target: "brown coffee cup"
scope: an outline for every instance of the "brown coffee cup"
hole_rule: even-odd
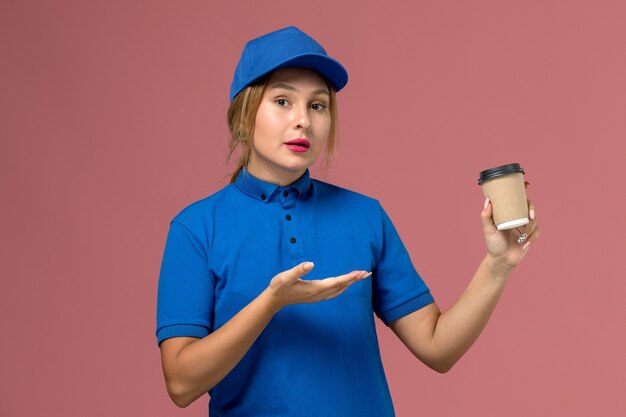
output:
[[[522,226],[529,223],[528,212],[528,206],[525,188],[524,177],[524,171],[517,162],[513,164],[503,165],[480,172],[478,183],[482,188],[484,195],[490,199],[493,209],[493,219],[499,231]]]

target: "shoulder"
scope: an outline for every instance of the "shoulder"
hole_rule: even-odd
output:
[[[314,186],[317,199],[329,200],[335,203],[353,205],[357,205],[362,209],[371,209],[376,211],[380,209],[381,205],[377,199],[355,191],[319,180],[313,178],[312,182]]]
[[[188,229],[193,230],[206,225],[208,221],[215,218],[217,212],[226,204],[233,199],[234,184],[228,184],[221,189],[210,195],[189,204],[182,209],[172,218],[171,223],[178,223],[187,227]]]

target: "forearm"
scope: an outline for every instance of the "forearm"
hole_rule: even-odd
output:
[[[430,367],[440,372],[448,371],[472,345],[485,327],[503,291],[510,274],[526,255],[530,244],[538,238],[539,232],[536,222],[535,207],[530,201],[528,202],[530,222],[521,229],[527,236],[527,242],[523,245],[519,244],[517,235],[510,230],[498,230],[493,221],[490,200],[486,199],[481,216],[483,231],[487,248],[487,254],[481,263],[467,288],[459,299],[443,314],[434,303],[398,319],[391,323],[392,329],[411,351],[422,361]]]
[[[206,337],[200,340],[179,340],[180,345],[166,348],[167,352],[162,360],[169,394],[177,405],[184,407],[219,383],[240,361],[273,317],[282,307],[292,304],[308,303],[336,297],[356,281],[369,277],[369,272],[356,270],[344,275],[318,280],[301,280],[303,276],[310,272],[314,266],[312,262],[303,262],[288,270],[282,272],[273,277],[268,287],[255,299],[224,325]]]
[[[509,275],[512,271],[512,267],[502,266],[488,254],[482,261],[469,285],[460,298],[446,311],[438,316],[434,328],[431,345],[432,357],[437,363],[437,367],[445,371],[451,368],[471,346],[479,336],[486,325],[503,291]]]
[[[204,338],[185,346],[178,354],[170,370],[166,374],[168,389],[173,400],[180,406],[186,406],[215,386],[237,365],[279,309],[269,296],[268,292],[264,291],[220,328]]]

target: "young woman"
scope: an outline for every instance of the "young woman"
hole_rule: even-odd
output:
[[[447,372],[479,336],[495,306],[509,276],[538,235],[533,204],[529,203],[531,222],[524,227],[529,239],[522,246],[510,231],[498,231],[493,222],[491,204],[486,200],[481,215],[487,252],[465,292],[452,307],[442,314],[421,277],[417,273],[392,223],[377,200],[309,177],[309,169],[324,152],[329,159],[335,146],[336,107],[334,94],[348,83],[345,68],[329,56],[317,42],[293,26],[247,42],[233,80],[228,120],[232,135],[230,149],[241,146],[242,156],[229,185],[212,195],[185,208],[171,222],[162,262],[158,298],[157,335],[168,394],[178,406],[185,407],[208,391],[210,395],[209,412],[210,416],[377,416],[395,415],[379,353],[374,314],[387,324],[418,359],[438,372]]]

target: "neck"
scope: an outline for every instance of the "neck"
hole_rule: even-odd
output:
[[[304,174],[306,170],[298,171],[275,172],[270,170],[256,167],[249,164],[246,168],[247,172],[253,176],[259,179],[270,183],[275,184],[282,186],[286,186],[291,184],[295,182]]]

